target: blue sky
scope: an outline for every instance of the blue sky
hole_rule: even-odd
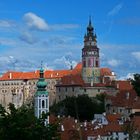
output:
[[[71,63],[74,65],[81,61],[81,50],[83,46],[83,38],[88,24],[89,16],[93,17],[92,18],[92,22],[96,32],[98,41],[98,46],[100,49],[101,67],[108,67],[115,71],[118,77],[119,78],[126,77],[132,73],[139,73],[140,69],[140,1],[138,0],[76,0],[1,0],[0,5],[0,73],[10,70],[23,71],[30,71],[38,69],[42,60],[45,68],[52,69],[65,69],[69,68]]]

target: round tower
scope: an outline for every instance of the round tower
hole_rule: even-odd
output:
[[[100,68],[99,70],[100,65],[99,52],[99,48],[97,46],[97,37],[91,22],[91,18],[89,21],[89,23],[87,27],[87,31],[84,37],[84,46],[82,50],[82,76],[85,83],[100,83]]]

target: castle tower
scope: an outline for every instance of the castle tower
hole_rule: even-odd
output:
[[[38,118],[40,118],[44,112],[45,115],[48,111],[49,113],[49,99],[48,92],[46,90],[47,82],[45,80],[44,75],[44,71],[42,67],[41,66],[40,73],[40,77],[37,83],[37,90],[35,94],[35,116]],[[47,124],[49,120],[47,118],[45,121],[45,124]]]
[[[87,32],[84,37],[84,46],[82,50],[82,75],[83,79],[85,82],[86,83],[91,83],[92,86],[95,83],[100,83],[100,70],[99,66],[100,68],[99,52],[99,48],[97,46],[97,37],[91,22],[91,18],[89,21],[89,25],[87,27]]]

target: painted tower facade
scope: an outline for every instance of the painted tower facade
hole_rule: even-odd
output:
[[[49,112],[49,98],[48,93],[46,89],[47,83],[45,80],[44,75],[44,71],[42,67],[40,70],[40,77],[37,83],[37,90],[35,94],[35,115],[37,118],[41,117],[43,113],[45,113]],[[49,121],[47,118],[45,122],[47,124]]]
[[[97,37],[94,31],[94,29],[91,22],[91,18],[89,21],[89,25],[87,27],[87,32],[84,37],[84,46],[82,50],[82,76],[85,83],[91,83],[92,87],[94,83],[100,83],[100,65],[99,52],[99,48],[97,46]]]

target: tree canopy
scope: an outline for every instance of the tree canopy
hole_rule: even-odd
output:
[[[73,96],[74,97],[68,97],[62,101],[58,102],[60,103],[54,104],[54,105],[50,107],[50,112],[55,114],[56,115],[62,115],[69,116],[69,115],[80,120],[81,121],[88,120],[92,120],[94,116],[95,113],[103,113],[105,111],[104,108],[104,95],[99,95],[94,98],[91,98],[86,95],[81,95],[77,97]]]
[[[39,119],[38,119],[34,116],[34,112],[32,108],[24,106],[21,107],[17,109],[15,107],[13,104],[9,104],[9,111],[6,111],[0,104],[0,140],[13,140],[17,139],[22,140],[32,140],[30,139],[39,140],[58,140],[59,138],[59,136],[57,132],[57,125],[55,124],[49,124],[46,126],[45,127],[44,120],[46,116],[46,115]]]
[[[140,96],[140,74],[134,74],[134,80],[131,80],[132,84],[134,88],[137,93],[138,96]]]

